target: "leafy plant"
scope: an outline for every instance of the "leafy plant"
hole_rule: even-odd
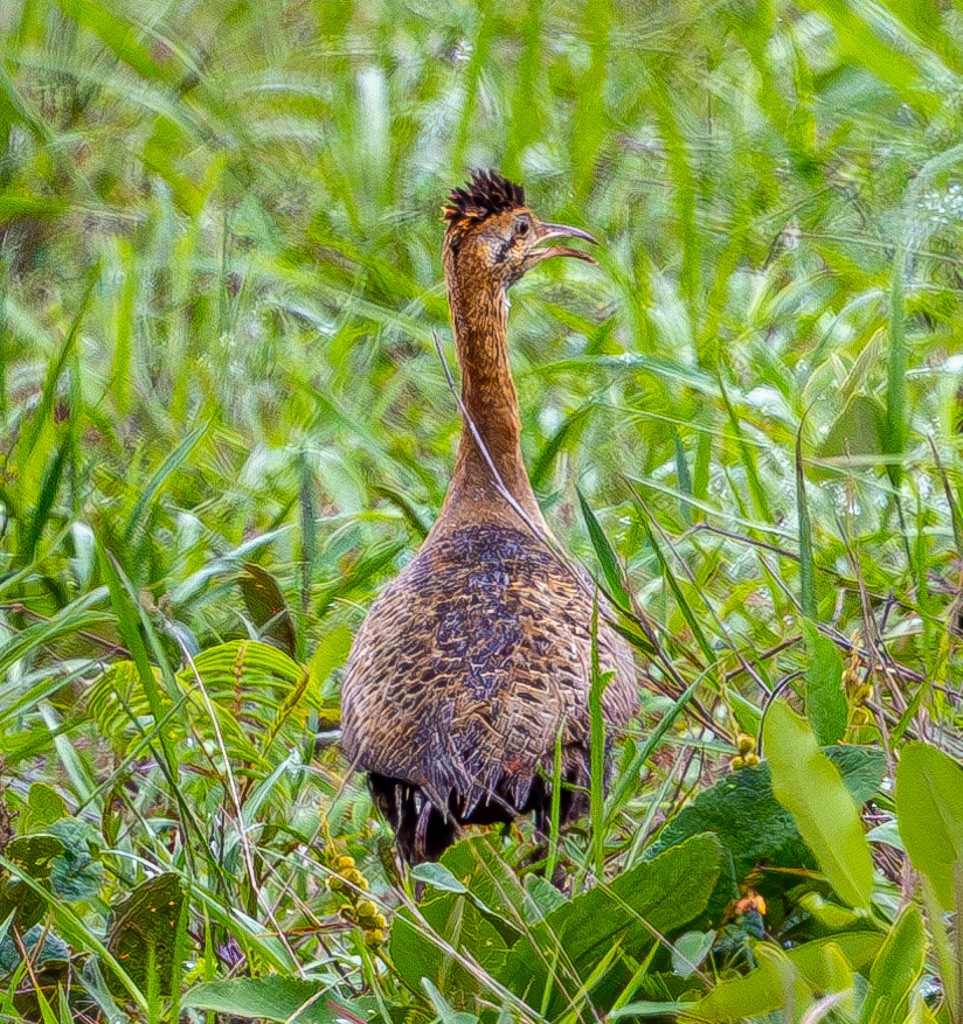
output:
[[[417,6],[370,0],[136,6],[127,0],[0,0],[0,1016],[13,1022],[434,1021],[746,1020],[755,1024],[963,1024],[961,976],[963,418],[960,287],[963,38],[957,11],[927,0],[616,4],[598,0]],[[467,838],[439,863],[402,875],[365,789],[337,748],[340,668],[365,607],[421,541],[442,503],[459,422],[433,339],[449,344],[436,207],[472,166],[492,166],[523,182],[536,213],[585,226],[600,239],[598,266],[547,267],[512,290],[512,357],[527,461],[547,520],[563,547],[597,576],[638,656],[643,712],[620,737],[607,790],[596,764],[589,820],[568,830]]]

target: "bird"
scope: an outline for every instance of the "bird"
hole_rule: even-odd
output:
[[[519,405],[508,361],[509,287],[546,260],[563,256],[595,263],[589,253],[558,241],[578,239],[597,245],[593,236],[578,228],[542,221],[527,207],[523,188],[493,171],[474,170],[465,186],[452,189],[442,211],[445,224],[443,263],[461,385],[462,427],[453,474],[439,514],[417,553],[376,598],[355,635],[342,682],[342,747],[354,767],[366,772],[373,802],[393,830],[401,858],[410,864],[437,860],[469,824],[510,824],[518,817],[533,813],[538,834],[548,835],[556,744],[561,743],[560,825],[584,812],[590,777],[590,695],[594,643],[600,671],[611,675],[600,700],[607,733],[624,726],[639,708],[633,650],[611,624],[612,609],[584,569],[562,556],[539,507],[521,454]]]

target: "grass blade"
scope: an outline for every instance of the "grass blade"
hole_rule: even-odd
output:
[[[609,592],[614,598],[619,607],[627,611],[631,610],[631,599],[623,578],[623,572],[617,556],[600,525],[594,513],[580,490],[577,490],[581,510],[594,549],[600,563]]]
[[[805,420],[805,415],[796,433],[795,450],[795,471],[800,563],[800,602],[805,616],[815,623],[818,619],[818,612],[815,582],[815,572],[812,536],[812,525],[806,493],[802,448],[802,433]]]

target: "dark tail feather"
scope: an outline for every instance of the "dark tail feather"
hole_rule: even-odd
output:
[[[447,815],[441,812],[420,787],[397,778],[371,773],[368,777],[368,786],[377,807],[395,833],[399,851],[404,860],[410,864],[436,860],[457,840],[461,824],[487,825],[512,822],[518,815],[534,812],[536,831],[542,837],[547,836],[550,828],[551,788],[543,777],[537,776],[533,781],[524,804],[516,809],[509,801],[508,786],[503,786],[489,799],[473,805],[466,814],[456,795],[452,796]],[[571,769],[566,771],[560,801],[560,825],[584,813],[588,806],[583,787],[577,785],[578,771]]]
[[[457,826],[452,815],[446,816],[436,809],[420,788],[396,779],[373,773],[368,776],[369,789],[376,806],[395,832],[399,851],[405,861],[411,864],[437,860],[446,849],[456,841]]]

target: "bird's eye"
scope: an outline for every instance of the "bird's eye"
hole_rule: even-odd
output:
[[[530,228],[529,220],[523,219],[517,222],[515,228],[515,233],[518,235],[523,236],[527,234]]]

